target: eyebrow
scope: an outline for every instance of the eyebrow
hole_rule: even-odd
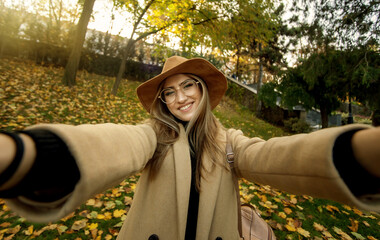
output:
[[[183,85],[183,83],[189,80],[195,80],[191,78],[188,78],[184,80],[180,83],[179,82],[179,86]],[[171,86],[163,88],[164,89],[175,89],[175,87],[174,86]]]

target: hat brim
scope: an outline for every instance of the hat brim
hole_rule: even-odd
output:
[[[149,112],[152,104],[155,99],[160,83],[169,77],[175,74],[193,74],[201,78],[206,83],[208,90],[210,101],[211,108],[214,109],[219,103],[225,93],[227,89],[227,82],[226,78],[223,73],[210,63],[206,60],[201,58],[194,58],[183,62],[175,67],[168,70],[139,85],[137,89],[137,94],[140,101],[145,109]]]

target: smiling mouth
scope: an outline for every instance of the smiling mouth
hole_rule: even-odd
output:
[[[192,103],[189,104],[179,108],[179,110],[184,111],[188,109],[192,106]]]

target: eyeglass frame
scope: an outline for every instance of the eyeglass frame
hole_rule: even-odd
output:
[[[174,102],[176,100],[177,96],[177,89],[173,88],[172,88],[175,91],[175,97],[173,101],[173,102],[168,103],[164,101],[164,100],[161,96],[164,91],[170,89],[171,89],[171,88],[165,88],[161,90],[157,98],[158,98],[165,104],[170,104]],[[189,80],[190,80],[194,81],[198,89],[200,87],[197,85],[201,83],[197,80],[192,78],[190,78],[185,80],[180,84],[180,87],[181,87],[182,84]],[[181,89],[181,90],[185,96],[189,96],[187,95],[186,95],[184,91],[180,88]]]

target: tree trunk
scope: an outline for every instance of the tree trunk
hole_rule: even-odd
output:
[[[88,23],[90,19],[92,12],[95,0],[85,0],[83,10],[76,29],[76,35],[71,53],[65,69],[65,72],[62,81],[63,84],[67,86],[74,86],[76,82],[76,75],[79,64],[81,53],[85,39]]]
[[[5,40],[6,42],[5,38],[1,38],[4,40],[1,42],[0,51],[0,58],[4,57],[3,56],[3,54],[5,47],[6,43]]]
[[[371,117],[372,119],[372,125],[376,127],[379,126],[380,126],[380,109],[375,109],[377,110],[374,110]]]
[[[324,106],[320,106],[321,118],[322,129],[323,128],[327,128],[328,126],[328,115],[327,108]]]
[[[126,63],[129,58],[130,58],[132,49],[134,44],[135,44],[135,41],[131,39],[130,38],[126,47],[125,53],[123,55],[122,61],[120,66],[119,69],[117,77],[115,81],[112,89],[111,94],[116,95],[123,76],[124,75]]]
[[[237,54],[236,69],[236,80],[240,81],[240,76],[241,78],[240,73],[240,50],[238,50]]]
[[[259,64],[259,74],[257,86],[257,91],[256,112],[256,116],[260,117],[261,115],[262,102],[258,99],[258,95],[260,91],[262,83],[263,75],[263,68],[262,57],[260,57]],[[259,43],[259,52],[263,51],[262,50],[261,43]]]

